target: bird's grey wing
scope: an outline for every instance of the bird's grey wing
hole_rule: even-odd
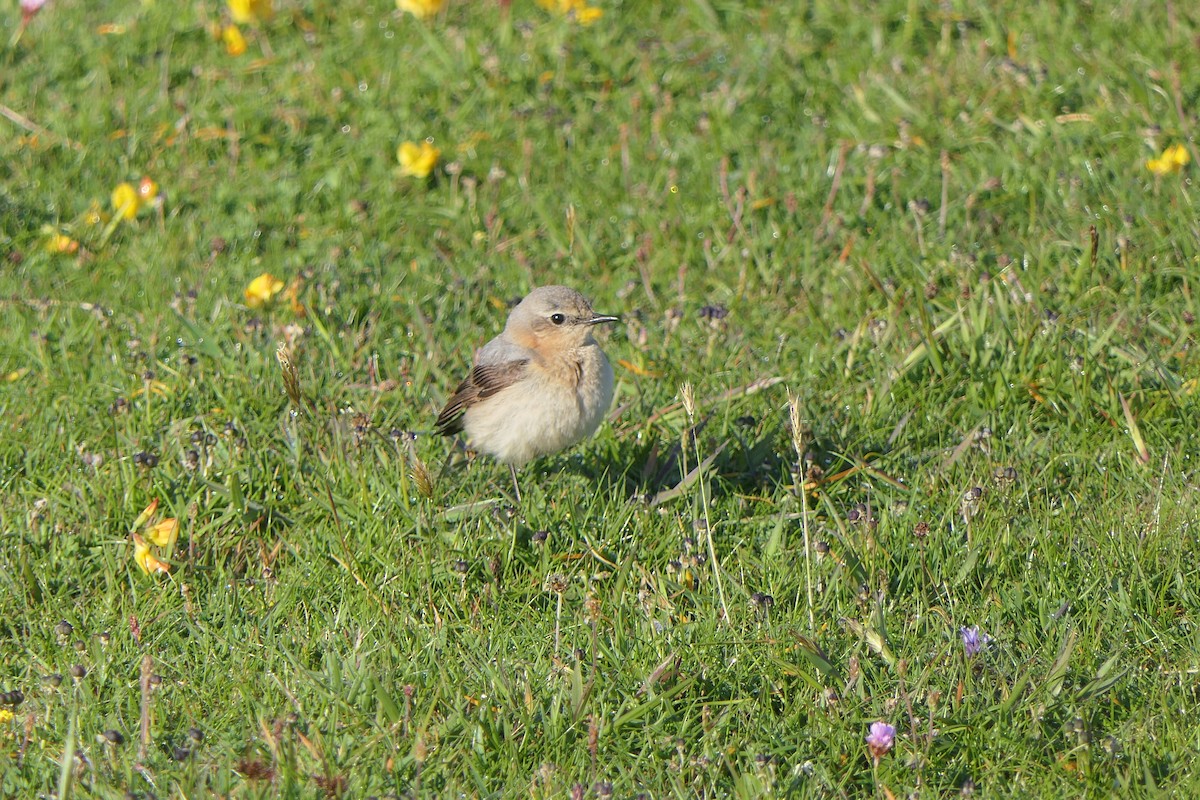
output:
[[[439,415],[435,425],[436,432],[442,435],[451,435],[462,431],[462,418],[467,409],[479,402],[496,394],[520,379],[525,372],[529,363],[527,358],[498,362],[481,363],[474,366],[466,379],[461,382]]]

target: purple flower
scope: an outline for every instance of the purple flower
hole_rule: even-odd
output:
[[[878,721],[871,724],[869,733],[865,739],[873,758],[877,761],[891,750],[894,744],[895,736],[895,728],[886,722]]]
[[[987,633],[981,632],[978,626],[960,627],[960,633],[962,640],[965,654],[968,658],[972,658],[978,654],[992,639]]]

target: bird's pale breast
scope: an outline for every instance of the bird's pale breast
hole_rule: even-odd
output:
[[[598,345],[589,344],[564,354],[550,366],[533,361],[522,378],[498,393],[470,407],[463,417],[463,427],[471,446],[508,464],[519,465],[538,457],[558,452],[593,434],[599,426],[612,400],[614,372]]]

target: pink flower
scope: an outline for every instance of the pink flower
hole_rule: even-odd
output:
[[[873,758],[876,762],[890,751],[894,745],[895,735],[895,728],[886,722],[878,721],[871,724],[869,733],[866,738],[866,742]]]
[[[20,0],[20,8],[22,13],[23,19],[27,21],[40,11],[46,4],[49,0]]]

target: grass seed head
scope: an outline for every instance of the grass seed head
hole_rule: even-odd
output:
[[[304,405],[301,391],[299,374],[294,362],[294,355],[291,347],[281,342],[276,349],[276,357],[282,372],[285,391],[295,410],[303,409]]]
[[[434,494],[434,479],[429,469],[422,459],[416,454],[415,450],[410,450],[409,457],[410,474],[419,494],[427,499],[431,499]]]
[[[679,390],[683,406],[690,422],[695,419],[696,411],[696,405],[693,387],[690,382],[685,382],[680,386]]]

